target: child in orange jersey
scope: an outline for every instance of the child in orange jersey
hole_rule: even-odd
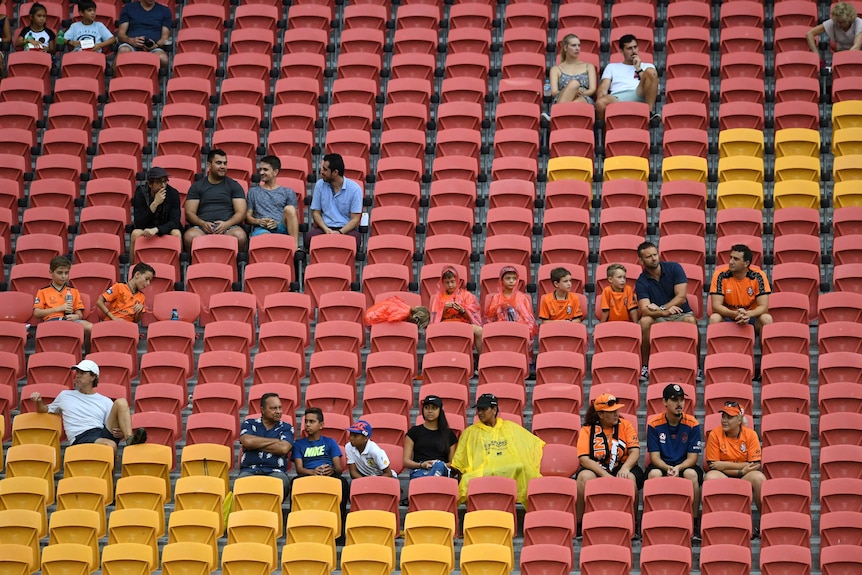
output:
[[[539,319],[543,321],[567,321],[580,323],[583,318],[579,298],[571,292],[572,284],[571,274],[566,268],[559,267],[551,270],[550,278],[554,287],[554,291],[543,296],[540,303]]]
[[[621,264],[610,264],[607,269],[608,286],[603,289],[601,297],[601,322],[614,321],[623,321],[638,322],[637,301],[632,287],[626,283],[626,267]]]
[[[133,268],[131,279],[126,283],[116,283],[98,297],[96,305],[105,315],[107,320],[116,320],[134,322],[139,322],[144,309],[145,296],[142,292],[150,283],[155,275],[154,269],[146,263],[139,263]]]

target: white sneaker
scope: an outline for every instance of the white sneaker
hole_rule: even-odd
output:
[[[546,113],[542,112],[544,113],[541,113],[541,117],[547,121],[549,124],[551,120],[551,119],[550,115]]]
[[[641,370],[640,377],[641,381],[648,381],[649,376],[649,372],[648,367],[644,365]]]

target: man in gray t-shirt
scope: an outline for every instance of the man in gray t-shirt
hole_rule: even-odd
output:
[[[207,176],[195,182],[189,189],[185,204],[185,215],[189,226],[184,235],[185,249],[190,251],[194,238],[210,234],[225,234],[237,238],[239,251],[245,251],[247,244],[247,235],[242,226],[246,215],[247,207],[245,193],[239,183],[227,176],[227,156],[223,150],[215,149],[210,151],[207,157]]]
[[[259,163],[260,185],[251,188],[248,194],[247,211],[245,221],[252,226],[251,237],[269,233],[290,234],[298,243],[298,205],[296,193],[293,189],[277,185],[277,178],[281,165],[280,160],[274,156],[264,156]]]

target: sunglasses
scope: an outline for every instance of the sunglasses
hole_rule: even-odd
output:
[[[734,401],[726,401],[724,405],[726,406],[724,407],[734,407],[739,408],[741,407],[739,403]]]
[[[598,405],[606,405],[610,407],[612,407],[619,403],[617,399],[611,399],[606,402],[599,402]]]

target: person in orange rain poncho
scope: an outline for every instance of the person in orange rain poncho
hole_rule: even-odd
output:
[[[541,476],[540,467],[545,442],[516,423],[498,417],[498,399],[492,394],[483,394],[477,399],[476,408],[478,421],[465,429],[460,438],[451,465],[462,473],[459,485],[459,502],[464,503],[467,498],[468,483],[472,478],[490,476],[510,477],[517,481],[518,501],[526,506],[527,498],[527,486],[530,479]]]
[[[392,296],[376,303],[369,308],[365,313],[365,321],[368,326],[384,323],[393,323],[406,321],[417,325],[419,329],[425,329],[430,321],[430,313],[427,307],[421,306],[411,307],[397,296]]]
[[[500,291],[490,295],[485,311],[485,318],[487,323],[496,322],[516,322],[526,325],[529,329],[528,347],[532,354],[533,340],[538,331],[537,325],[529,296],[517,289],[519,278],[516,268],[512,266],[503,266],[500,275]]]
[[[482,320],[481,309],[475,296],[466,289],[464,279],[460,278],[455,267],[447,266],[443,269],[437,292],[431,297],[431,323],[452,322],[461,322],[473,325],[474,339],[474,345],[477,352],[481,354],[482,344]]]

